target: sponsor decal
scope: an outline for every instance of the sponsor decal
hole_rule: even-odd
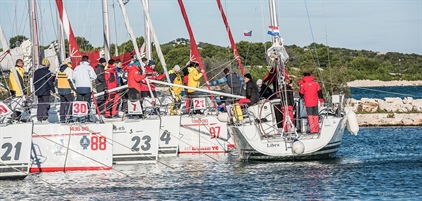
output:
[[[80,143],[81,147],[82,145],[83,150],[87,150],[88,146],[89,148],[90,142],[90,141],[86,135],[85,135],[81,138]]]

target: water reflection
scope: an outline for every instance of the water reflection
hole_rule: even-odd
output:
[[[346,134],[341,148],[336,158],[330,160],[307,162],[267,162],[239,161],[236,156],[231,154],[221,155],[182,155],[176,158],[172,157],[162,159],[160,163],[154,164],[130,165],[116,165],[112,171],[89,171],[58,173],[48,173],[32,174],[22,181],[0,181],[0,200],[6,199],[69,200],[169,200],[253,200],[330,199],[334,200],[345,199],[365,200],[370,199],[393,199],[418,200],[422,199],[420,180],[422,176],[422,150],[421,139],[422,128],[363,128],[358,137],[352,137]]]

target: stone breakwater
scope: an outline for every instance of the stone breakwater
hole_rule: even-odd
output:
[[[357,113],[358,122],[360,126],[422,126],[422,99],[415,99],[408,97],[403,99],[399,98],[372,99],[366,98],[362,98],[361,100],[349,99],[347,101],[347,106],[355,112]]]

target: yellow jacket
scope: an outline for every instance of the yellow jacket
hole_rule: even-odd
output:
[[[23,91],[24,86],[25,87],[23,82],[24,70],[25,72],[24,68],[22,68],[17,66],[15,67],[19,78],[20,76],[21,80],[16,80],[14,75],[12,71],[10,72],[9,77],[9,90],[15,92],[15,96],[17,97],[21,97],[23,94],[22,95],[22,91],[19,90],[19,87],[17,82],[21,82],[20,83]]]
[[[170,70],[169,73],[170,81],[171,81],[174,83],[172,84],[183,85],[183,79],[181,75],[181,72],[177,73],[173,72],[173,70]],[[176,96],[180,95],[183,90],[183,88],[174,86],[173,85],[172,89],[174,92],[174,93]]]
[[[194,67],[189,67],[188,70],[189,71],[188,78],[188,86],[190,87],[199,88],[200,82],[200,78],[202,77],[202,73],[199,73],[197,69]],[[196,90],[188,89],[188,93],[191,93],[195,91]]]

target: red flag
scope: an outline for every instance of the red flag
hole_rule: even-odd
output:
[[[77,66],[81,60],[81,54],[78,47],[76,40],[67,15],[65,10],[63,4],[62,0],[56,0],[57,7],[59,12],[60,19],[62,23],[64,30],[64,31],[67,36],[69,43],[69,56],[72,60],[73,66]]]

